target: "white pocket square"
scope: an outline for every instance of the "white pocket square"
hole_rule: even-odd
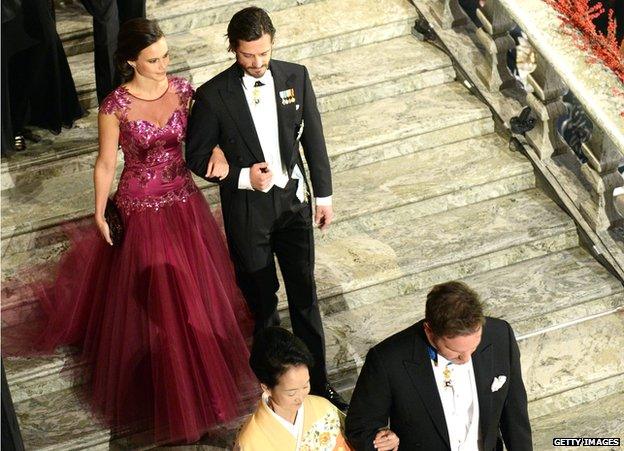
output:
[[[491,386],[491,391],[494,392],[498,391],[505,383],[507,379],[505,375],[501,375],[494,378],[492,383]]]
[[[296,110],[299,110],[300,106],[301,105],[297,104],[295,106]]]

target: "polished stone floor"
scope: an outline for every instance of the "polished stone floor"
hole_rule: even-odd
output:
[[[369,347],[423,317],[425,295],[433,284],[460,278],[481,293],[489,314],[511,322],[520,344],[524,377],[529,395],[536,450],[549,449],[554,436],[622,435],[624,360],[617,357],[624,346],[624,287],[581,246],[575,223],[536,184],[533,168],[523,155],[510,151],[506,139],[497,133],[490,110],[457,81],[450,59],[436,48],[412,38],[409,31],[417,13],[408,0],[261,0],[254,2],[270,11],[277,28],[276,57],[304,63],[309,69],[318,98],[333,171],[336,222],[326,235],[316,231],[317,284],[326,332],[328,361],[331,381],[348,397]],[[92,173],[97,140],[96,113],[92,112],[58,137],[40,131],[43,140],[22,153],[2,161],[2,330],[10,331],[33,305],[33,295],[23,290],[23,269],[56,260],[67,244],[62,225],[68,221],[89,220],[93,208]],[[88,381],[69,378],[74,350],[64,349],[49,357],[7,360],[7,374],[28,449],[132,449],[130,438],[115,439],[93,419],[78,399],[79,386]],[[159,18],[169,36],[174,72],[190,77],[196,87],[232,62],[222,36],[230,14],[249,2],[238,0],[148,0],[148,16]],[[78,6],[59,13],[59,31],[70,56],[71,67],[85,105],[94,108],[95,99],[88,28]],[[218,450],[230,445],[234,430],[216,430],[197,445],[159,449]],[[220,212],[216,187],[197,181],[218,217]],[[279,306],[285,324],[289,324],[283,288]]]

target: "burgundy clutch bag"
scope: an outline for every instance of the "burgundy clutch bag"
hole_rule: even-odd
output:
[[[119,246],[123,240],[124,232],[122,217],[120,212],[113,200],[109,198],[106,205],[104,215],[106,221],[109,227],[110,232],[110,236],[114,246]]]

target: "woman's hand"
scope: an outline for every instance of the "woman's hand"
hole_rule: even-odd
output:
[[[229,172],[229,165],[227,161],[223,152],[218,145],[213,149],[211,157],[208,164],[206,175],[207,178],[218,178],[220,181],[226,178]]]
[[[113,244],[110,234],[110,230],[108,224],[104,218],[102,217],[96,217],[95,220],[96,225],[102,237],[108,244],[112,246]]]
[[[374,447],[379,451],[397,451],[399,448],[399,439],[397,435],[389,429],[383,429],[377,433],[373,442]]]

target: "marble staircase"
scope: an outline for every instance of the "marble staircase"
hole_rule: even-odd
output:
[[[461,278],[482,294],[489,314],[509,320],[519,339],[537,450],[549,449],[553,436],[578,436],[578,431],[602,431],[604,436],[624,435],[624,426],[617,416],[624,408],[624,361],[616,357],[624,346],[624,286],[581,247],[574,222],[537,187],[532,167],[522,155],[509,151],[506,141],[496,133],[489,109],[457,82],[451,62],[442,52],[409,36],[416,13],[408,0],[262,0],[255,2],[271,11],[277,30],[275,57],[305,63],[311,72],[321,111],[334,174],[336,221],[327,234],[317,234],[317,285],[325,322],[330,378],[348,396],[369,346],[423,317],[425,294],[434,283]],[[19,324],[34,301],[22,286],[21,271],[56,259],[67,243],[62,224],[67,221],[88,221],[92,210],[92,171],[96,148],[96,113],[94,109],[73,128],[56,137],[41,131],[42,141],[2,162],[2,328],[6,333]],[[121,446],[92,418],[78,398],[78,385],[85,382],[68,376],[75,363],[72,349],[63,349],[49,357],[5,359],[6,369],[27,449],[107,449]],[[189,77],[197,86],[232,63],[223,36],[229,15],[250,2],[235,0],[184,1],[148,0],[148,16],[160,18],[173,54],[172,72]],[[70,55],[71,66],[85,107],[95,107],[92,61],[84,18],[69,10],[59,12],[59,30]],[[198,180],[204,194],[219,215],[218,194],[214,186]],[[283,294],[279,310],[288,323]]]

